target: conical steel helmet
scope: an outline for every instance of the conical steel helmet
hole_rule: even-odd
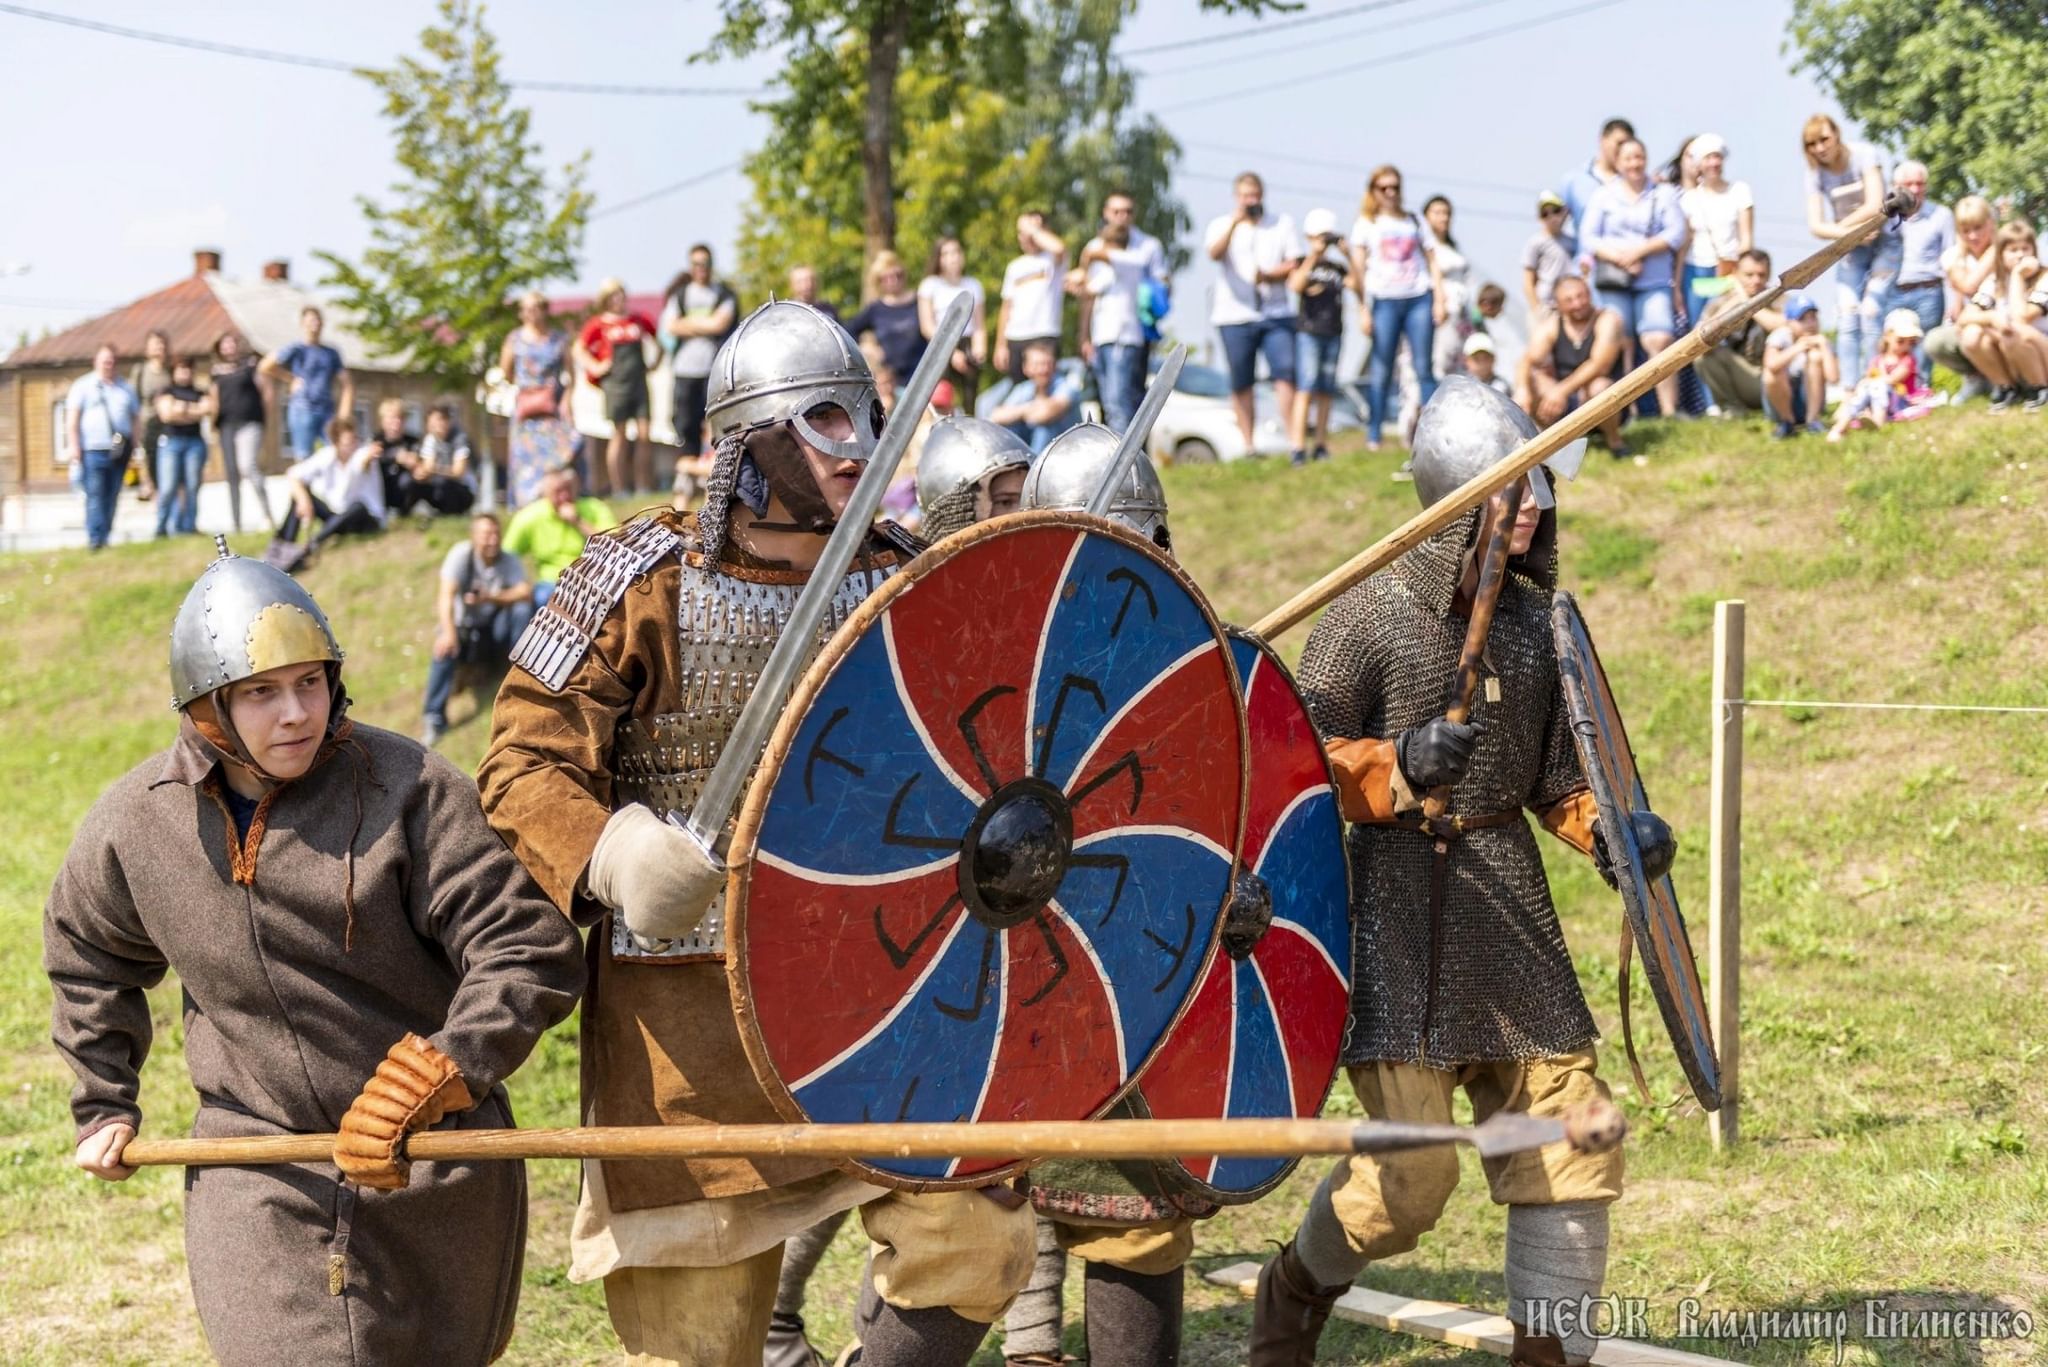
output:
[[[776,300],[763,305],[743,320],[714,356],[707,394],[707,417],[714,439],[782,423],[792,424],[804,441],[819,451],[841,459],[865,460],[872,454],[883,425],[882,407],[868,362],[842,326],[816,308],[798,301]],[[853,438],[842,442],[821,436],[804,417],[820,406],[837,406],[853,420]]]
[[[1038,456],[1026,478],[1021,503],[1027,509],[1085,509],[1111,463],[1119,442],[1113,430],[1100,424],[1083,423],[1058,436]],[[1155,467],[1141,451],[1107,515],[1170,551],[1166,496]]]
[[[1419,417],[1414,435],[1410,466],[1417,495],[1425,507],[1433,505],[1476,476],[1493,467],[1540,432],[1534,421],[1505,394],[1468,376],[1454,376],[1443,380]],[[1582,438],[1546,460],[1543,466],[1566,479],[1575,479],[1587,445]],[[1547,480],[1540,469],[1530,473],[1530,484],[1540,506],[1548,508],[1555,502]]]
[[[926,536],[933,540],[968,526],[985,513],[980,507],[980,495],[990,478],[1007,469],[1026,469],[1033,459],[1028,445],[1009,428],[957,413],[932,423],[917,462],[916,488]]]

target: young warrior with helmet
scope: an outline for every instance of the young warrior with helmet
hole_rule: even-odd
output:
[[[540,1034],[570,1011],[583,980],[575,932],[486,825],[469,779],[409,739],[348,721],[339,648],[317,603],[284,573],[224,550],[186,596],[172,632],[173,703],[182,711],[177,742],[118,781],[88,812],[52,890],[45,917],[45,966],[55,988],[54,1040],[73,1070],[78,1165],[110,1182],[127,1178],[122,1152],[140,1124],[138,1073],[153,1039],[149,990],[173,968],[182,980],[186,1063],[201,1101],[192,1132],[206,1138],[340,1131],[332,1166],[199,1167],[186,1175],[186,1252],[196,1306],[211,1354],[226,1364],[425,1361],[486,1364],[512,1333],[525,1239],[524,1168],[515,1162],[407,1164],[399,1150],[406,1132],[434,1125],[501,1128],[513,1123],[501,1080],[523,1060]]]
[[[1449,1122],[1453,1090],[1464,1087],[1479,1121],[1500,1110],[1552,1115],[1608,1091],[1595,1073],[1595,1027],[1577,981],[1523,808],[1613,877],[1571,731],[1548,617],[1557,576],[1556,523],[1548,479],[1535,470],[1518,512],[1468,725],[1443,715],[1473,602],[1478,510],[1463,517],[1339,599],[1314,628],[1297,679],[1327,747],[1349,831],[1355,937],[1352,1014],[1343,1060],[1366,1115],[1375,1120]],[[1250,1358],[1255,1367],[1309,1364],[1331,1305],[1369,1262],[1409,1251],[1437,1221],[1458,1180],[1458,1159],[1449,1147],[1341,1159],[1317,1189],[1297,1234],[1259,1276]],[[1494,1201],[1508,1205],[1506,1272],[1514,1364],[1545,1367],[1588,1361],[1591,1339],[1531,1333],[1532,1306],[1599,1296],[1607,1259],[1607,1206],[1621,1194],[1621,1150],[1590,1153],[1558,1147],[1483,1161]],[[1432,504],[1536,434],[1533,422],[1493,389],[1455,377],[1440,388],[1417,430],[1412,470],[1423,505]],[[1674,848],[1665,824],[1645,812],[1634,818],[1651,880],[1667,871]],[[1448,818],[1426,833],[1419,818],[1425,794],[1448,785]]]
[[[710,383],[707,417],[717,446],[704,510],[695,517],[661,510],[593,539],[523,638],[496,707],[492,744],[480,772],[487,813],[558,905],[593,925],[591,1002],[584,1015],[584,1113],[592,1125],[677,1125],[780,1120],[743,1051],[723,966],[723,866],[680,826],[707,777],[881,432],[881,409],[867,364],[843,330],[811,306],[782,300],[757,309],[719,349]],[[861,1183],[821,1160],[725,1159],[588,1163],[572,1237],[572,1280],[603,1278],[612,1322],[635,1361],[752,1366],[761,1361],[784,1239],[855,1205],[876,1249],[859,1322],[861,1363],[964,1364],[1030,1271],[1031,1220],[1008,1188],[914,1195]],[[916,546],[883,525],[841,585],[818,635],[820,644]]]
[[[922,535],[931,542],[979,522],[1016,510],[1033,454],[1023,440],[1008,428],[965,415],[953,415],[935,423],[926,437],[917,472],[917,495],[923,520]]]

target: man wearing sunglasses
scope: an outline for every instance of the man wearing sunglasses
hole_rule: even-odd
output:
[[[1578,250],[1564,199],[1553,191],[1545,191],[1538,198],[1539,231],[1526,244],[1522,259],[1525,301],[1532,320],[1555,310],[1554,291],[1559,278],[1572,272]]]

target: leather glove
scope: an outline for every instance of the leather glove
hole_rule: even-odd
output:
[[[1642,860],[1644,881],[1653,884],[1667,875],[1676,857],[1676,838],[1668,824],[1652,812],[1632,812],[1629,821]],[[1601,830],[1600,823],[1596,820],[1593,826],[1594,859],[1597,869],[1610,887],[1619,887],[1613,860]]]
[[[1450,722],[1447,717],[1439,717],[1421,726],[1402,732],[1396,740],[1397,761],[1410,786],[1419,793],[1435,788],[1454,785],[1466,775],[1479,734],[1477,725]]]
[[[615,811],[605,825],[592,852],[585,879],[593,897],[619,914],[629,931],[645,940],[666,940],[685,936],[698,924],[726,882],[727,867],[684,829],[660,818],[644,805],[632,804]]]
[[[383,1190],[402,1190],[408,1183],[411,1163],[399,1155],[405,1135],[437,1123],[447,1114],[471,1109],[476,1103],[456,1064],[430,1042],[411,1032],[393,1045],[342,1120],[332,1159],[346,1178],[364,1187]]]

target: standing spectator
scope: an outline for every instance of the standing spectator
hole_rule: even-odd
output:
[[[1680,202],[1691,234],[1683,271],[1686,316],[1695,327],[1703,320],[1709,302],[1728,290],[1739,258],[1755,246],[1753,193],[1747,182],[1725,179],[1727,144],[1719,135],[1706,133],[1691,140],[1684,155],[1698,168],[1695,183],[1681,191]]]
[[[713,255],[709,246],[701,243],[689,248],[687,270],[670,283],[665,300],[661,334],[673,344],[673,396],[672,419],[682,457],[694,463],[702,458],[704,421],[712,363],[720,344],[736,329],[740,301],[728,284],[713,278]]]
[[[1614,311],[1646,357],[1657,355],[1672,343],[1676,330],[1678,280],[1674,265],[1687,240],[1687,227],[1675,188],[1649,181],[1644,145],[1633,137],[1624,139],[1616,154],[1617,177],[1594,195],[1585,216],[1580,242],[1597,262],[1594,281],[1601,306]],[[1661,412],[1669,416],[1678,413],[1678,380],[1674,374],[1657,384]]]
[[[1556,308],[1537,323],[1518,369],[1514,399],[1540,426],[1547,427],[1609,388],[1623,373],[1626,337],[1621,318],[1610,308],[1596,308],[1591,291],[1582,278],[1571,274],[1559,280],[1554,296]],[[1600,430],[1612,456],[1619,459],[1630,454],[1621,433],[1621,413],[1610,417]]]
[[[1433,365],[1435,329],[1448,318],[1443,286],[1431,238],[1418,218],[1404,209],[1401,172],[1389,164],[1374,170],[1349,238],[1354,272],[1362,283],[1360,330],[1371,342],[1367,387],[1368,411],[1367,450],[1380,450],[1397,350],[1405,336],[1417,375],[1419,402],[1425,406],[1436,390]]]
[[[1946,313],[1944,260],[1957,241],[1956,217],[1947,207],[1927,201],[1928,171],[1923,163],[1910,160],[1900,163],[1894,173],[1894,187],[1911,195],[1915,208],[1899,223],[1900,261],[1888,308],[1904,308],[1914,313],[1924,333],[1931,333],[1943,323]],[[1924,336],[1915,345],[1916,377],[1924,383],[1931,379]]]
[[[1210,222],[1205,239],[1209,257],[1219,264],[1219,283],[1212,298],[1211,321],[1219,330],[1228,362],[1234,409],[1247,451],[1256,452],[1254,387],[1258,357],[1263,353],[1280,415],[1291,414],[1295,401],[1295,306],[1286,284],[1307,251],[1290,215],[1268,215],[1263,202],[1263,183],[1255,173],[1244,172],[1234,180],[1235,210]]]
[[[1016,227],[1020,253],[1006,268],[1001,293],[994,357],[995,369],[1006,374],[1012,382],[1022,377],[1022,349],[1032,341],[1049,341],[1057,349],[1061,333],[1065,242],[1046,228],[1044,212],[1034,210],[1019,216]]]
[[[2016,219],[2007,222],[1997,231],[1997,253],[1995,270],[1963,308],[1958,317],[1964,351],[1976,368],[1992,382],[1991,410],[1998,413],[2023,400],[2028,411],[2039,410],[2048,399],[2048,338],[2031,320],[2029,298],[2042,283],[2035,233],[2027,223]]]
[[[1030,448],[1034,455],[1041,453],[1052,440],[1077,424],[1082,396],[1077,385],[1056,375],[1056,345],[1041,339],[1026,346],[1024,358],[1024,377],[998,396],[997,401],[984,412],[985,420],[1015,432]]]
[[[620,280],[611,277],[599,283],[597,299],[599,312],[586,323],[577,340],[578,363],[591,383],[600,385],[605,397],[606,419],[613,425],[601,471],[593,463],[593,477],[602,493],[616,492],[620,497],[634,496],[652,487],[653,481],[649,454],[646,448],[649,406],[646,347],[657,335],[656,325],[641,314],[630,312],[626,289]]]
[[[1957,402],[1987,393],[1988,383],[1963,351],[1957,319],[1962,309],[1996,270],[1998,253],[1996,212],[1982,196],[1970,195],[1958,200],[1954,212],[1957,240],[1943,255],[1942,264],[1948,284],[1945,323],[1930,332],[1924,345],[1931,360],[1963,376],[1964,383]]]
[[[1782,299],[1786,324],[1772,331],[1767,339],[1763,367],[1763,389],[1766,411],[1775,423],[1773,436],[1782,440],[1792,436],[1801,428],[1816,433],[1823,431],[1820,419],[1828,385],[1840,381],[1839,359],[1821,332],[1818,305],[1802,291],[1789,291]]]
[[[216,406],[214,421],[229,500],[233,530],[242,531],[242,489],[245,480],[265,521],[275,530],[276,521],[268,505],[260,463],[266,415],[262,384],[258,378],[256,360],[244,350],[238,333],[226,331],[216,340],[210,378]]]
[[[1836,121],[1823,113],[1807,119],[1801,137],[1807,166],[1808,226],[1814,236],[1828,242],[1844,236],[1843,224],[1866,206],[1881,204],[1885,194],[1883,163],[1871,144],[1846,142]],[[1861,376],[1875,349],[1883,309],[1898,268],[1901,239],[1889,229],[1862,243],[1835,265],[1838,372],[1844,376]]]
[[[1142,395],[1147,367],[1144,294],[1147,289],[1163,289],[1167,278],[1166,258],[1160,241],[1134,226],[1135,201],[1123,191],[1113,191],[1103,199],[1101,231],[1084,248],[1067,286],[1079,295],[1079,333],[1082,355],[1093,371],[1106,425],[1120,433],[1128,427]]]
[[[160,538],[174,533],[189,534],[197,532],[196,515],[199,489],[207,454],[201,423],[216,412],[213,396],[202,393],[194,383],[194,369],[189,359],[179,358],[171,364],[169,384],[159,391],[153,404],[159,432],[155,457],[157,465],[158,501],[155,534]]]
[[[420,440],[407,503],[398,511],[412,511],[423,504],[436,514],[451,515],[467,512],[473,507],[478,490],[471,441],[456,420],[452,404],[442,399],[429,406],[425,420],[425,431]]]
[[[1532,321],[1554,308],[1553,294],[1557,280],[1574,272],[1579,247],[1572,231],[1568,208],[1562,197],[1549,190],[1539,195],[1537,210],[1540,228],[1525,246],[1522,260],[1526,308]]]
[[[807,264],[799,264],[790,268],[787,278],[789,298],[808,305],[822,313],[836,323],[843,323],[840,315],[834,306],[820,299],[818,276],[815,268]]]
[[[82,473],[86,505],[85,523],[90,549],[97,550],[107,546],[124,471],[136,454],[134,434],[140,406],[135,389],[116,377],[117,355],[112,343],[102,343],[95,351],[93,371],[73,382],[67,392],[65,410],[66,459]]]
[[[868,269],[868,285],[871,298],[847,325],[848,330],[855,338],[871,333],[897,383],[907,383],[926,350],[926,338],[920,323],[920,297],[908,287],[907,273],[900,258],[892,250],[877,253]]]
[[[1446,196],[1436,194],[1424,203],[1423,218],[1432,238],[1432,254],[1440,284],[1444,315],[1436,327],[1432,345],[1431,370],[1438,379],[1463,371],[1463,343],[1473,330],[1470,314],[1473,301],[1470,262],[1457,246],[1452,231],[1453,206]]]
[[[259,366],[259,376],[272,383],[289,381],[285,426],[292,452],[302,460],[311,455],[336,414],[349,415],[353,412],[354,384],[338,350],[321,342],[325,321],[320,309],[309,304],[300,313],[302,339],[263,359]]]
[[[957,237],[941,237],[933,249],[929,272],[916,289],[920,332],[928,343],[948,307],[963,293],[971,298],[973,307],[969,327],[951,358],[947,372],[959,405],[972,408],[981,372],[987,361],[984,287],[979,280],[966,274],[964,248]]]
[[[373,445],[359,443],[354,420],[344,414],[329,422],[330,443],[287,470],[292,505],[264,557],[266,562],[289,573],[294,572],[331,537],[382,530],[385,518],[384,484]],[[296,544],[300,530],[308,525],[315,528],[304,548]]]
[[[1616,116],[1603,124],[1594,156],[1586,166],[1568,175],[1561,186],[1560,195],[1568,215],[1570,236],[1580,243],[1584,243],[1583,220],[1593,197],[1599,189],[1618,177],[1616,161],[1622,142],[1636,136],[1631,121]]]
[[[1786,325],[1784,315],[1762,308],[1744,322],[1742,327],[1724,337],[1694,365],[1721,410],[1736,417],[1763,409],[1762,364],[1769,332]],[[1741,307],[1767,287],[1773,266],[1768,254],[1753,248],[1739,257],[1730,289],[1710,301],[1700,326],[1710,326],[1722,313]]]
[[[1287,283],[1300,298],[1296,372],[1300,389],[1289,417],[1295,465],[1306,463],[1311,426],[1314,434],[1313,459],[1328,458],[1327,437],[1343,331],[1343,301],[1345,290],[1355,284],[1339,237],[1335,214],[1321,207],[1306,215],[1307,254]]]
[[[137,395],[140,406],[137,457],[141,501],[148,501],[157,494],[157,463],[163,424],[157,413],[156,399],[171,383],[171,353],[168,334],[160,329],[153,329],[146,335],[144,360],[137,365],[131,375],[131,385]]]
[[[534,612],[534,590],[517,555],[503,551],[501,527],[496,514],[482,511],[471,518],[468,540],[451,547],[441,565],[437,588],[436,623],[423,708],[422,744],[432,748],[448,728],[446,710],[461,665],[478,666],[500,675],[509,662],[511,650]]]
[[[1466,341],[1463,348],[1466,372],[1475,380],[1509,397],[1513,397],[1513,386],[1496,372],[1496,357],[1492,338],[1486,332],[1474,332]]]
[[[573,463],[577,437],[563,414],[563,398],[567,391],[567,341],[560,331],[550,326],[547,300],[538,290],[530,290],[520,298],[519,309],[520,325],[510,333],[501,347],[499,367],[515,391],[512,419],[508,425],[510,506],[518,510],[539,497],[547,471]]]
[[[1505,315],[1506,289],[1497,283],[1490,281],[1482,284],[1475,297],[1476,301],[1472,322],[1475,331],[1484,333],[1489,337],[1497,371],[1512,371],[1526,345],[1526,337],[1518,325]]]
[[[565,466],[546,475],[540,497],[516,512],[504,529],[503,544],[508,551],[526,558],[531,563],[535,607],[544,606],[561,574],[580,556],[588,538],[618,525],[609,505],[594,497],[580,496],[578,478],[574,466]]]

